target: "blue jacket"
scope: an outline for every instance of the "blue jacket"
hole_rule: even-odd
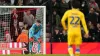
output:
[[[29,38],[33,37],[37,39],[41,37],[42,35],[42,25],[38,26],[35,24],[33,24],[31,28],[29,30]]]

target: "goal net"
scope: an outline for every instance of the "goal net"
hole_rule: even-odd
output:
[[[0,8],[0,41],[4,41],[4,38],[5,30],[8,30],[10,33],[10,25],[11,15],[10,11],[11,13],[11,9],[9,8]]]

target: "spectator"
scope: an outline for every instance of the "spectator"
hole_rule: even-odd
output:
[[[22,6],[23,4],[23,0],[11,0],[11,5],[15,5]]]
[[[91,7],[88,15],[87,14],[88,23],[90,21],[96,28],[98,17],[99,14],[95,12],[96,11],[92,8]]]
[[[59,9],[59,5],[56,0],[49,0],[47,4],[47,10],[48,16],[47,20],[50,22],[47,22],[51,24],[49,25],[52,25],[52,19],[53,21],[52,16],[54,9],[57,13]]]
[[[18,0],[18,1],[17,5],[20,6],[24,5],[23,4],[23,0]]]
[[[18,36],[17,41],[18,42],[22,42],[25,46],[23,47],[27,49],[23,52],[26,54],[28,54],[29,53],[28,48],[29,50],[28,44],[29,40],[28,42],[28,37],[27,30],[23,29],[20,35]]]
[[[67,42],[67,35],[65,31],[66,30],[63,30],[61,35],[62,37],[61,38],[61,42]]]
[[[46,24],[46,42],[49,42],[51,37],[51,33],[49,32],[51,32],[50,28],[50,24]]]
[[[21,34],[22,30],[24,27],[24,26],[23,22],[19,22],[19,34]]]
[[[53,11],[56,10],[56,11],[59,10],[58,7],[59,9],[59,5],[56,0],[52,0],[52,7]]]
[[[12,16],[11,20],[10,29],[11,34],[11,38],[13,38],[13,40],[15,43],[18,36],[19,32],[18,33],[19,29],[19,25],[18,22],[19,24],[18,18],[17,11],[15,7],[12,11],[12,13],[11,18]]]
[[[46,24],[46,33],[50,33],[51,32],[50,28],[50,24]]]
[[[81,0],[81,4],[82,2],[80,10],[84,13],[85,17],[89,12],[89,4],[88,0]]]
[[[53,25],[51,26],[55,26],[59,27],[60,23],[61,19],[60,21],[60,16],[58,15],[56,11],[54,11],[52,17],[53,21]]]
[[[35,5],[35,1],[37,0],[24,0],[23,3],[25,5]]]
[[[100,11],[99,8],[98,4],[94,1],[96,0],[90,0],[89,6],[90,8],[94,8],[96,11]]]
[[[53,36],[53,42],[61,42],[61,36],[58,28],[55,28]]]
[[[94,28],[93,24],[90,22],[88,23],[89,27],[89,36],[90,34],[88,41],[91,42],[95,42],[96,40],[97,35],[96,37],[97,32],[96,28]]]
[[[11,36],[8,30],[5,31],[5,35],[6,41],[7,43],[12,42],[11,37]]]
[[[97,41],[100,42],[100,23],[98,23],[97,26]]]
[[[18,42],[28,43],[28,36],[26,32],[26,30],[22,30],[22,33],[18,36],[17,41]]]
[[[15,1],[16,0],[12,0],[10,1],[11,5],[14,5]]]
[[[69,7],[68,3],[65,2],[65,0],[62,0],[60,4],[60,16],[62,17],[65,12],[65,11],[69,9]]]
[[[13,0],[12,3],[12,5],[14,1],[14,5],[17,5],[18,4],[18,0]]]
[[[15,7],[12,12],[12,18],[14,21],[14,25],[18,24],[18,22],[16,21],[18,21],[17,17],[18,19],[17,11]]]
[[[46,42],[49,42],[51,37],[51,33],[46,33]]]
[[[5,0],[0,0],[0,5],[6,5]]]
[[[24,15],[23,20],[24,24],[28,26],[28,29],[31,27],[34,22],[34,17],[31,13],[29,9],[28,11],[24,13]]]

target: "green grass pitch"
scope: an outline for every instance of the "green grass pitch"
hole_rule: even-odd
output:
[[[49,54],[45,55],[39,54],[41,55],[36,54],[32,54],[22,55],[15,54],[13,55],[0,55],[1,56],[70,56],[67,54]],[[82,54],[79,56],[100,56],[100,54]]]

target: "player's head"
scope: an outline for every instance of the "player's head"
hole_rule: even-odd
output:
[[[73,0],[72,3],[72,7],[75,8],[80,8],[80,2],[77,0]]]
[[[59,28],[57,27],[55,27],[55,31],[56,33],[59,32]]]
[[[11,12],[13,13],[17,13],[17,9],[15,8],[13,8]]]
[[[41,22],[40,20],[36,20],[36,25],[39,26],[40,26]]]
[[[97,23],[97,28],[100,29],[100,23]]]
[[[22,33],[27,34],[27,31],[24,27],[21,32]]]
[[[94,8],[90,8],[89,12],[92,13],[94,13],[95,9],[94,11]]]
[[[55,9],[53,12],[54,16],[55,15],[57,14]]]

